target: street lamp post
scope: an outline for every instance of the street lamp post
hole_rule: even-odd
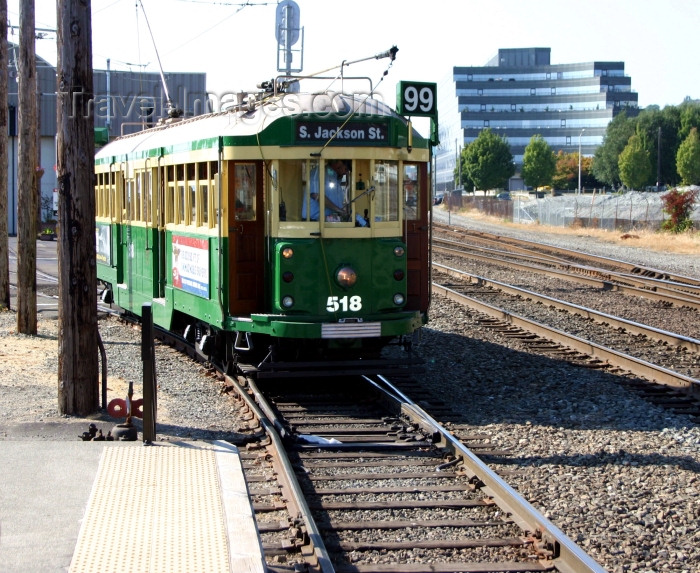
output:
[[[578,188],[577,193],[580,194],[581,192],[581,137],[583,133],[585,130],[585,128],[583,128],[580,133],[579,135],[579,139],[578,162]]]

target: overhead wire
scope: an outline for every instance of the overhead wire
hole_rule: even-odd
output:
[[[237,14],[241,11],[246,7],[246,5],[242,5],[230,15],[218,21],[210,27],[204,30],[199,34],[169,51],[164,55],[168,55],[178,51],[209,32],[222,24]]]
[[[323,146],[316,154],[320,156],[325,149],[336,137],[350,120],[357,113],[358,109],[370,99],[388,74],[389,70],[392,66],[394,60],[392,59],[378,82],[366,96],[360,105],[354,105],[355,101],[353,97],[353,108],[351,112],[338,129],[331,135]],[[344,62],[341,66],[341,71],[338,77],[335,78],[331,84],[336,81],[342,74],[342,68]]]

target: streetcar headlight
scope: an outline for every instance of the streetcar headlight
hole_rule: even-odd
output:
[[[292,247],[284,247],[281,251],[281,256],[286,259],[289,259],[293,257],[294,253]]]
[[[400,293],[396,293],[393,298],[393,301],[395,305],[400,306],[404,304],[405,300],[405,299],[404,295]]]
[[[294,300],[292,296],[284,296],[281,301],[282,305],[285,309],[289,309],[293,307],[294,303]]]
[[[393,274],[394,279],[397,281],[402,281],[404,278],[404,271],[401,269],[396,269]]]
[[[405,254],[405,250],[403,246],[396,246],[393,251],[395,256],[397,257],[401,257]]]
[[[338,284],[342,287],[347,288],[351,287],[355,284],[357,279],[357,275],[355,271],[351,267],[347,266],[338,270],[336,274],[336,280]]]
[[[285,271],[282,275],[282,279],[284,282],[289,283],[293,281],[294,279],[294,274],[290,271]]]

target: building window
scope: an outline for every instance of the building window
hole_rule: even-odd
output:
[[[490,124],[489,120],[484,120],[484,127],[488,128]]]
[[[473,74],[468,74],[467,77],[467,81],[472,81],[473,79]]]
[[[530,91],[530,95],[536,95],[536,88],[531,88]]]
[[[561,119],[561,126],[562,128],[566,127],[566,119]]]
[[[546,74],[546,79],[549,79],[547,80],[551,79],[551,74],[552,73],[548,72]]]
[[[566,146],[571,145],[571,136],[566,136]]]
[[[486,104],[480,104],[480,111],[486,111]]]
[[[551,87],[551,95],[556,95],[556,87]]]
[[[477,89],[477,95],[481,96],[482,94],[483,96],[483,89]]]
[[[516,104],[512,103],[510,107],[511,111],[516,111]]]

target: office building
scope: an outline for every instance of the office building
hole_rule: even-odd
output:
[[[441,144],[436,154],[436,192],[444,192],[454,188],[456,158],[459,150],[476,139],[482,130],[488,128],[507,139],[516,165],[516,174],[509,182],[509,190],[524,189],[524,184],[520,175],[524,150],[533,135],[540,134],[555,152],[578,153],[580,147],[582,156],[591,156],[602,142],[608,123],[624,109],[630,115],[638,114],[638,94],[631,89],[631,78],[624,74],[624,62],[604,61],[564,64],[550,64],[550,48],[518,48],[514,49],[499,49],[497,56],[482,67],[454,67],[451,76],[441,83],[438,88]]]

